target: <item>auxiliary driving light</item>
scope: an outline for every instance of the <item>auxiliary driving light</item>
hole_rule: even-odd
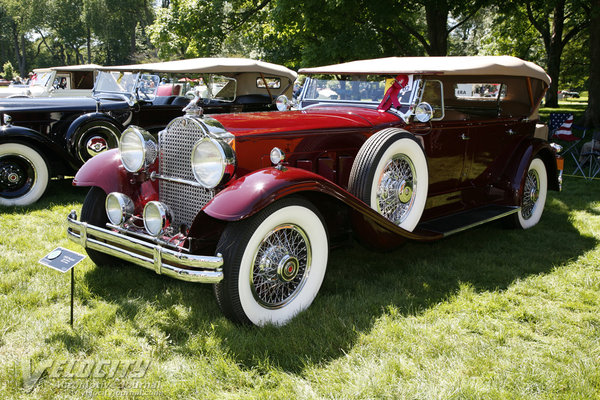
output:
[[[143,213],[143,220],[146,231],[150,234],[156,237],[160,236],[171,223],[173,218],[171,212],[167,206],[167,205],[157,201],[151,201],[146,204]]]
[[[106,196],[105,207],[109,221],[114,225],[122,225],[125,221],[131,217],[134,211],[134,205],[132,200],[124,194],[116,192],[111,192]]]

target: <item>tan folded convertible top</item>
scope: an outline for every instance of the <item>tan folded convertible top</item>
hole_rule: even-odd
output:
[[[540,79],[549,85],[551,80],[542,68],[535,64],[512,56],[449,56],[445,57],[392,57],[375,59],[361,60],[326,66],[300,69],[298,73],[307,74],[419,74],[427,75],[431,74],[452,75],[497,75],[522,76]]]
[[[37,73],[40,72],[45,72],[54,70],[59,72],[62,71],[67,72],[88,71],[92,71],[103,68],[101,65],[93,64],[81,64],[83,65],[60,66],[44,68],[39,68],[32,70]]]
[[[101,69],[106,70],[129,71],[148,71],[162,73],[230,73],[253,72],[287,77],[292,81],[296,79],[297,73],[281,65],[243,58],[197,58],[154,63],[128,65],[105,67]]]

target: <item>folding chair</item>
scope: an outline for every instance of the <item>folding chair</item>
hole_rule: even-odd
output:
[[[596,177],[600,171],[600,131],[595,131],[590,142],[584,144],[579,158],[575,157],[574,153],[571,153],[576,164],[576,168],[573,174],[575,175],[579,171],[585,179],[590,180]],[[586,174],[586,169],[588,173]]]
[[[585,137],[587,130],[583,127],[577,125],[573,125],[573,115],[569,113],[550,113],[549,124],[550,137],[559,140],[569,142],[570,144],[563,152],[564,156],[569,153],[573,155],[579,142]],[[581,137],[574,136],[572,128],[584,131]]]

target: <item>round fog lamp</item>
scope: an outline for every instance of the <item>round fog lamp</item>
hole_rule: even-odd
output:
[[[134,205],[131,199],[127,196],[121,193],[113,192],[107,195],[105,203],[106,212],[109,220],[113,225],[120,225],[124,223],[133,213],[134,209]]]
[[[164,204],[157,201],[151,201],[146,204],[143,213],[143,220],[146,231],[153,236],[160,236],[170,224],[172,220],[172,215],[168,207]]]

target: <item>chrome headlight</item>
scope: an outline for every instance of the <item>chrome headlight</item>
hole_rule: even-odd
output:
[[[120,225],[124,223],[127,219],[133,215],[134,210],[134,206],[133,202],[129,197],[124,194],[116,192],[112,192],[106,196],[105,207],[106,211],[109,221],[114,225]]]
[[[208,189],[212,189],[221,183],[231,178],[235,170],[235,157],[233,149],[226,142],[206,137],[197,142],[192,149],[191,162],[192,169],[195,179],[203,186]]]
[[[170,211],[166,204],[156,201],[151,201],[146,204],[143,213],[143,220],[146,231],[150,234],[157,237],[161,235],[164,231],[171,223],[173,219]]]
[[[136,126],[131,126],[122,133],[119,143],[121,161],[125,169],[130,172],[136,172],[146,167],[154,162],[157,156],[157,147],[155,139],[145,130]]]

